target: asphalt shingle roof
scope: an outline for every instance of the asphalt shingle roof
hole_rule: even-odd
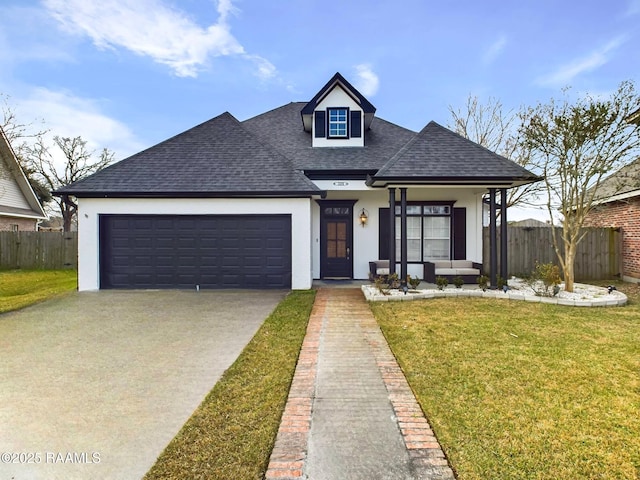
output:
[[[640,157],[621,168],[617,171],[601,181],[596,196],[596,200],[606,202],[609,198],[620,195],[633,196],[640,196]]]
[[[398,178],[447,179],[457,178],[462,179],[510,179],[533,180],[538,178],[519,165],[443,127],[432,120],[383,166],[374,176],[374,180]]]
[[[286,157],[291,159],[295,167],[301,170],[347,170],[374,171],[379,169],[404,145],[415,136],[415,132],[376,117],[373,119],[370,129],[365,132],[365,147],[331,147],[313,148],[311,134],[304,131],[301,116],[301,110],[304,106],[305,102],[293,102],[242,122],[246,128],[263,141],[271,144]]]
[[[304,175],[313,172],[354,172],[370,176],[372,182],[403,178],[421,183],[443,179],[455,179],[481,182],[516,180],[525,183],[537,180],[536,176],[513,162],[490,151],[433,122],[418,133],[376,117],[365,131],[365,147],[331,147],[313,148],[311,133],[303,131],[302,112],[306,102],[293,102],[241,122],[227,112],[117,163],[85,179],[60,189],[55,193],[82,196],[220,196],[307,196],[324,194]]]
[[[229,112],[223,114],[117,163],[85,179],[60,189],[57,193],[72,194],[85,194],[100,192],[108,192],[112,194],[163,194],[186,195],[239,194],[243,193],[271,195],[280,194],[317,194],[321,191],[300,172],[295,170],[289,160],[269,145],[263,143],[246,129]]]
[[[365,113],[374,113],[377,109],[356,89],[338,72],[324,86],[313,98],[313,99],[304,105],[300,112],[303,114],[312,114],[321,98],[328,92],[335,83],[341,83],[356,99]]]

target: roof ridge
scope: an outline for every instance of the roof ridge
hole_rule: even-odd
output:
[[[292,172],[303,179],[306,184],[319,192],[323,191],[318,187],[299,170],[295,168],[293,160],[283,153],[278,150],[275,146],[270,143],[268,143],[253,133],[241,122],[236,119],[232,116],[243,130],[245,132],[261,145],[266,148],[272,153],[286,161]],[[289,105],[288,103],[282,107]]]

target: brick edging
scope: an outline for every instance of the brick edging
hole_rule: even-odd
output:
[[[274,447],[265,476],[265,480],[299,480],[305,478],[304,467],[307,455],[308,440],[311,423],[312,403],[315,392],[315,385],[320,337],[325,315],[326,295],[322,290],[318,290],[315,299],[295,371]]]
[[[265,476],[265,480],[303,480],[307,478],[305,471],[317,368],[320,338],[325,318],[327,298],[331,293],[321,288],[317,293],[291,386],[274,447]],[[455,476],[434,434],[383,335],[372,314],[370,318],[362,321],[362,326],[380,372],[397,420],[399,428],[407,449],[412,467],[418,478],[436,478],[444,480],[453,480]]]
[[[395,357],[391,351],[379,327],[372,316],[371,324],[366,325],[366,337],[373,353],[387,391],[404,441],[408,451],[413,470],[421,478],[455,479],[455,476],[433,431],[415,397]]]

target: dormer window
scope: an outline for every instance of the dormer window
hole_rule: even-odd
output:
[[[328,138],[347,138],[348,126],[348,108],[328,108]]]

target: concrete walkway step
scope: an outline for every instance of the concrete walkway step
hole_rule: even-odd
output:
[[[455,479],[454,475],[402,372],[388,346],[360,290],[320,288],[317,294],[291,388],[266,476],[267,480],[297,479],[320,480],[374,480]]]

